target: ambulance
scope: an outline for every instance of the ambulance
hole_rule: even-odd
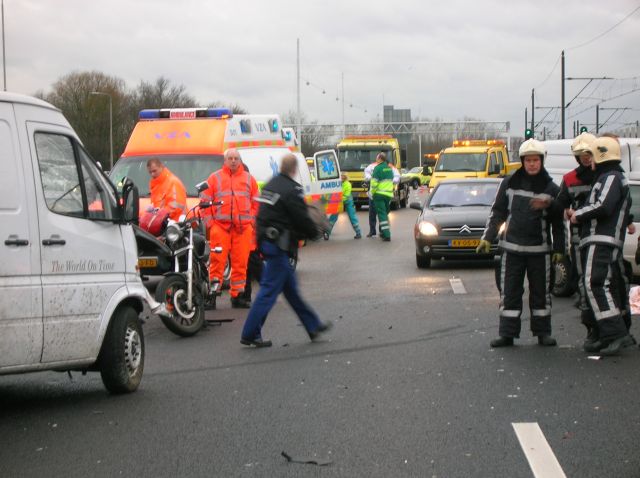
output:
[[[166,167],[181,179],[186,189],[189,209],[198,203],[198,193],[195,186],[208,178],[210,174],[222,167],[224,150],[235,147],[240,153],[242,160],[261,187],[278,173],[281,160],[284,155],[293,152],[298,158],[299,164],[297,181],[302,185],[307,202],[321,203],[328,214],[339,212],[342,202],[340,170],[335,151],[321,151],[314,155],[315,179],[311,174],[304,157],[292,147],[297,143],[293,130],[282,129],[279,115],[233,115],[230,110],[222,108],[178,108],[174,109],[147,109],[140,112],[138,121],[123,153],[110,174],[113,182],[117,184],[125,177],[131,178],[140,191],[140,211],[144,212],[149,203],[149,175],[145,164],[152,158],[159,158]]]

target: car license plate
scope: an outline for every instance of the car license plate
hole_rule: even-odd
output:
[[[457,239],[453,240],[449,240],[449,246],[454,248],[471,247],[476,247],[479,245],[480,241],[479,239]]]
[[[138,259],[138,266],[141,268],[152,268],[157,267],[158,261],[159,260],[155,257],[150,258],[148,257],[143,257]]]

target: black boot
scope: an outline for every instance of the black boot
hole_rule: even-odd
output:
[[[583,348],[591,345],[599,341],[599,335],[597,327],[589,327],[591,328],[587,328],[588,332],[587,336],[583,344]]]
[[[625,335],[616,339],[612,341],[605,347],[600,350],[600,354],[604,356],[609,356],[618,355],[621,350],[626,347],[633,345],[633,339],[629,335]]]
[[[490,347],[495,348],[513,346],[514,342],[512,337],[500,337],[496,339],[495,339],[490,342]]]
[[[539,335],[538,338],[538,345],[543,346],[555,346],[558,344],[557,343],[556,339],[555,339],[549,335]]]
[[[242,295],[239,295],[235,297],[231,297],[231,302],[232,308],[242,308],[247,309],[251,307],[251,306],[250,302],[245,299]]]

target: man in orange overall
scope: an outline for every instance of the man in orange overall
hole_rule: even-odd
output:
[[[150,198],[151,206],[160,210],[165,210],[169,213],[169,217],[174,220],[178,221],[181,215],[186,212],[186,190],[180,179],[176,176],[157,158],[152,158],[147,161],[147,168],[148,172],[151,177],[150,184]]]
[[[248,260],[253,241],[254,229],[253,225],[257,213],[258,205],[257,198],[259,193],[256,181],[243,167],[239,152],[235,149],[229,149],[225,152],[223,167],[210,175],[207,181],[209,187],[200,195],[205,201],[222,202],[221,205],[211,207],[211,218],[208,224],[211,250],[210,261],[210,279],[213,286],[217,283],[221,286],[227,259],[230,255],[231,267],[230,290],[232,308],[250,308],[250,301],[243,296]],[[221,248],[221,253],[212,252],[217,248]]]

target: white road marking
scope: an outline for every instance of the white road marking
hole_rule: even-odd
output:
[[[515,432],[522,448],[528,461],[535,478],[567,478],[538,424],[534,423],[512,423]]]
[[[453,279],[449,279],[450,284],[454,294],[466,294],[467,292],[461,279],[457,278],[451,278]]]

